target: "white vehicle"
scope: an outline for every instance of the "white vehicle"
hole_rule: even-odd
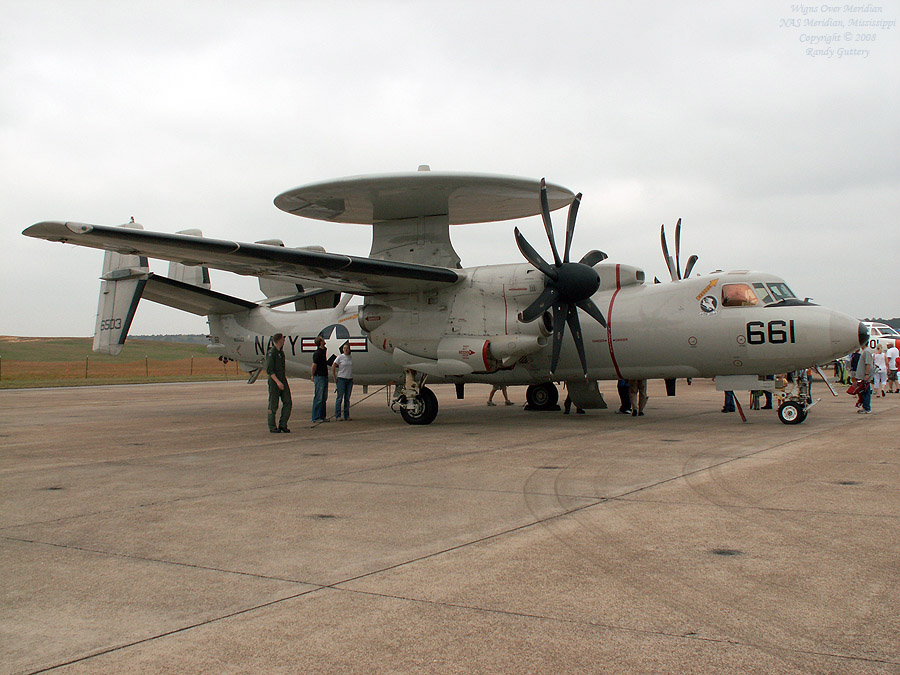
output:
[[[900,332],[886,324],[878,322],[871,322],[863,321],[863,325],[867,328],[869,336],[868,341],[868,347],[873,350],[880,345],[884,351],[896,345],[900,349]]]
[[[696,256],[692,256],[681,274],[679,223],[674,262],[664,249],[673,283],[648,284],[641,268],[607,260],[606,254],[593,249],[575,262],[569,259],[580,196],[560,186],[517,177],[428,171],[424,166],[417,172],[353,177],[302,186],[279,195],[274,202],[281,210],[322,221],[369,224],[374,230],[369,258],[329,253],[320,248],[287,248],[279,241],[244,243],[205,238],[196,229],[175,234],[145,231],[137,224],[113,227],[66,222],[40,222],[23,231],[28,236],[106,250],[93,349],[118,354],[141,297],[208,317],[212,352],[239,364],[256,379],[273,333],[285,333],[288,375],[308,375],[316,335],[325,336],[330,355],[348,340],[354,353],[354,381],[360,384],[395,384],[391,406],[410,424],[428,424],[437,416],[438,400],[424,382],[456,383],[458,397],[469,382],[528,386],[527,397],[530,408],[554,408],[558,395],[555,382],[565,381],[572,400],[581,408],[606,407],[596,383],[602,379],[665,379],[674,395],[674,377],[716,377],[719,389],[764,389],[760,376],[800,369],[841,356],[865,343],[865,329],[856,319],[797,298],[780,277],[764,272],[736,271],[689,278]],[[521,218],[541,213],[553,258],[548,263],[515,228],[515,240],[527,262],[463,268],[449,238],[450,225]],[[252,302],[210,291],[207,267],[258,277],[266,300]],[[558,254],[549,212],[569,205],[563,257]],[[781,420],[795,424],[806,417],[806,401],[788,403]],[[171,261],[168,278],[149,272],[146,257]],[[364,297],[361,304],[349,306],[353,295]],[[563,340],[567,325],[572,338]]]

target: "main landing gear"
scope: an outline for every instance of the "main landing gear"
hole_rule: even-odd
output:
[[[400,413],[405,422],[412,425],[427,425],[434,421],[438,412],[438,400],[434,393],[424,385],[425,375],[413,370],[405,369],[405,381],[403,385],[397,384],[390,405],[392,411]]]
[[[540,411],[555,410],[559,410],[558,403],[559,394],[557,387],[551,382],[546,382],[536,385],[531,385],[527,387],[526,394],[526,410],[536,410]]]

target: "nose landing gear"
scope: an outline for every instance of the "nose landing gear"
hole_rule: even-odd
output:
[[[805,403],[792,400],[783,402],[778,408],[777,412],[779,420],[783,423],[791,425],[801,423],[806,419],[807,413]]]
[[[811,396],[811,374],[806,369],[792,372],[793,383],[784,383],[777,386],[782,392],[777,394],[779,402],[777,412],[779,420],[785,424],[792,425],[802,423],[806,418],[810,409],[822,399],[813,400]],[[820,368],[817,365],[814,369],[826,384],[833,396],[837,396],[837,394]]]

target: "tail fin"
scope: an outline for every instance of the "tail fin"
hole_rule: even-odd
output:
[[[93,345],[93,351],[113,355],[120,354],[149,274],[149,267],[147,258],[143,256],[122,254],[112,251],[105,251]],[[122,226],[134,229],[143,229],[142,225],[132,222]]]
[[[169,264],[167,276],[170,279],[209,290],[211,286],[210,278],[208,268],[203,266],[188,266],[181,263],[171,262]],[[179,234],[202,237],[202,231],[198,229],[188,229],[176,232]]]
[[[301,285],[290,279],[276,276],[265,276],[258,279],[260,289],[266,298],[265,304],[271,307],[277,307],[292,303],[296,311],[335,308],[341,299],[341,293],[324,289],[306,289]],[[284,242],[279,239],[266,239],[254,243],[285,247]],[[309,246],[307,247],[297,247],[301,250],[308,250],[325,253],[325,249],[320,246]]]

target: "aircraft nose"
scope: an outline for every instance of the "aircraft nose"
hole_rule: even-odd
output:
[[[866,328],[859,320],[839,312],[832,312],[830,322],[830,337],[834,353],[843,355],[851,352],[864,345],[868,338],[868,332]]]
[[[861,322],[859,322],[858,332],[859,346],[862,347],[866,346],[870,338],[870,333],[868,327]]]

